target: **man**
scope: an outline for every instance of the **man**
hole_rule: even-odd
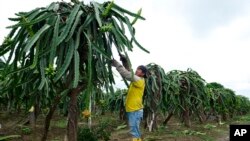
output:
[[[128,69],[126,59],[125,61],[124,56],[121,56],[121,60],[122,60],[124,66],[123,66],[118,62],[115,60],[112,61],[112,66],[116,67],[117,71],[126,79],[130,81],[131,81],[126,98],[125,105],[125,109],[127,114],[129,126],[130,126],[130,134],[132,135],[133,139],[133,141],[141,141],[141,134],[139,129],[140,125],[140,122],[143,116],[143,106],[142,102],[145,85],[145,81],[144,78],[146,77],[146,73],[147,71],[146,67],[142,65],[138,67],[135,73],[135,75],[130,71]]]

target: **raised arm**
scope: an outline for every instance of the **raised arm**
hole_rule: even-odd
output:
[[[113,60],[112,63],[113,66],[116,67],[117,71],[126,79],[133,82],[133,81],[137,81],[141,79],[141,78],[135,75],[134,76],[132,72],[127,70],[125,67],[115,60]]]

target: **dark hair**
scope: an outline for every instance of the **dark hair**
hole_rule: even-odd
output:
[[[142,65],[140,65],[139,67],[138,65],[138,70],[139,68],[142,72],[143,74],[144,72],[144,76],[146,79],[147,70],[146,66]]]

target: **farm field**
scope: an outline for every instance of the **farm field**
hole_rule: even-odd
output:
[[[169,122],[166,127],[161,126],[154,132],[149,132],[141,127],[144,141],[166,141],[164,140],[173,141],[229,141],[229,124],[250,124],[250,114],[243,116],[237,116],[229,121],[224,122],[220,125],[216,122],[211,121],[203,124],[193,122],[192,128],[188,128],[181,124],[176,118],[172,118]],[[35,127],[35,131],[30,125],[22,125],[20,124],[22,120],[26,116],[17,114],[9,115],[4,115],[4,112],[1,112],[1,116],[0,119],[2,126],[0,130],[0,139],[4,136],[16,135],[20,135],[20,137],[12,140],[13,141],[39,141],[42,135],[44,117],[40,116]],[[129,129],[125,126],[121,126],[126,122],[118,120],[118,114],[108,114],[101,116],[93,116],[92,121],[93,119],[92,128],[94,129],[103,125],[100,124],[105,124],[105,132],[111,133],[109,137],[110,141],[130,141],[131,139],[128,133]],[[67,121],[65,117],[57,115],[52,119],[50,128],[48,136],[48,141],[63,141],[66,133],[66,129]],[[79,123],[79,127],[87,127],[87,123],[83,118]]]
[[[157,18],[159,24],[164,24],[158,14],[151,14],[155,16],[144,17],[141,7],[134,11],[125,8],[114,1],[105,1],[101,2],[93,1],[87,2],[76,0],[67,1],[50,1],[47,6],[39,7],[34,7],[26,11],[17,11],[8,19],[12,24],[7,27],[8,31],[0,45],[0,141],[131,141],[126,113],[130,114],[130,125],[137,129],[139,120],[143,116],[141,124],[142,138],[145,141],[229,141],[229,124],[250,124],[250,100],[247,95],[249,87],[249,77],[233,71],[240,70],[249,73],[250,71],[237,65],[230,65],[234,62],[242,62],[249,59],[229,61],[222,56],[230,54],[226,53],[230,48],[224,49],[217,49],[212,53],[220,55],[217,59],[208,51],[213,50],[213,46],[205,52],[197,54],[187,48],[180,48],[175,45],[190,39],[177,40],[165,47],[166,42],[160,42],[165,35],[151,34],[152,27],[145,27],[150,34],[145,35],[157,35],[157,41],[150,40],[154,45],[146,44],[147,40],[142,40],[144,36],[140,29],[141,25],[148,18]],[[174,32],[177,38],[187,32],[178,28],[178,32]],[[198,49],[198,44],[202,39],[188,46],[195,46],[196,50],[203,50],[203,46]],[[171,46],[176,47],[173,51],[168,50]],[[144,53],[149,56],[142,56],[138,51]],[[165,39],[171,41],[172,35]],[[229,63],[229,68],[222,68]],[[151,53],[155,55],[156,57],[150,57]],[[214,66],[207,66],[210,62]],[[217,77],[224,75],[224,79]],[[174,27],[179,25],[173,22]],[[163,28],[154,31],[166,30]],[[209,57],[202,56],[208,53]],[[165,54],[156,53],[155,50]],[[201,61],[208,58],[207,62]],[[245,51],[238,48],[234,50],[240,50]],[[224,53],[216,52],[220,50]],[[141,138],[140,135],[134,137]]]

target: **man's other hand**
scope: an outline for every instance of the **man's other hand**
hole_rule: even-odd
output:
[[[111,59],[111,65],[115,67],[119,65],[119,62],[117,60],[113,59],[112,61]]]
[[[125,55],[121,54],[120,55],[120,59],[123,63],[127,62],[127,57]]]

